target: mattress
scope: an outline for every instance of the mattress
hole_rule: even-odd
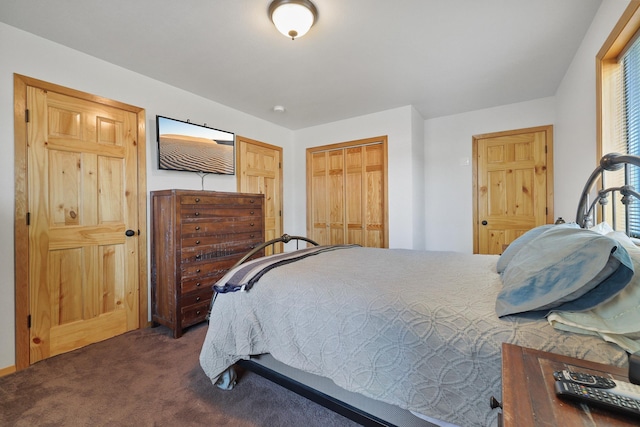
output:
[[[489,407],[489,397],[501,397],[501,344],[505,342],[609,364],[622,365],[626,362],[626,353],[616,346],[594,337],[555,330],[539,312],[498,318],[495,311],[496,297],[502,286],[500,276],[496,271],[497,256],[395,249],[355,248],[327,251],[279,266],[265,273],[249,291],[218,294],[212,307],[209,326],[200,357],[201,366],[214,383],[237,361],[268,352],[277,361],[300,370],[326,378],[345,390],[439,420],[462,426],[486,426],[496,424],[497,413]]]

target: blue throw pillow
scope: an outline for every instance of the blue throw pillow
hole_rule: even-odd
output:
[[[558,224],[560,225],[550,224],[542,225],[529,230],[509,244],[498,260],[496,268],[498,273],[503,273],[509,263],[513,258],[524,246],[537,237],[550,229],[558,227],[565,228],[580,228],[576,223],[568,223],[566,224]]]
[[[627,251],[620,243],[613,239],[588,230],[563,227],[555,227],[539,235],[519,250],[507,266],[503,274],[503,288],[499,294],[496,303],[496,313],[500,316],[530,311],[557,309],[579,311],[590,309],[612,298],[628,284],[634,273],[633,264]]]

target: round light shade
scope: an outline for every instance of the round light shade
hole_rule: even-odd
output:
[[[269,15],[276,28],[284,35],[293,39],[300,37],[307,33],[316,20],[317,15],[317,11],[314,5],[309,0],[274,0],[269,7]]]

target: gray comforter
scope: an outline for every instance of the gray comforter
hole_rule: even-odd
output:
[[[498,256],[365,248],[352,248],[326,252],[275,268],[264,275],[249,291],[219,294],[212,309],[209,328],[200,356],[201,366],[214,383],[235,361],[268,352],[277,360],[296,368],[329,378],[342,388],[438,419],[462,426],[494,426],[497,413],[489,408],[489,397],[501,395],[501,344],[505,342],[616,365],[625,364],[626,354],[617,347],[597,338],[554,330],[541,315],[531,314],[498,318],[495,312],[496,297],[502,285],[495,268]]]

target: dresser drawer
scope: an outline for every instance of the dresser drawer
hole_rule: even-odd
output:
[[[189,220],[191,221],[183,221],[181,225],[181,231],[183,236],[194,236],[215,234],[221,238],[228,234],[232,234],[250,231],[254,233],[262,232],[262,217],[243,217],[241,218],[230,218],[226,220],[218,219],[207,219],[199,221]],[[255,235],[256,239],[261,236]],[[237,236],[230,236],[234,238]]]
[[[194,280],[203,279],[207,277],[221,278],[238,260],[235,258],[227,258],[212,262],[207,261],[205,262],[183,264],[181,267],[181,275],[183,283],[187,280]]]
[[[181,311],[181,322],[183,327],[187,327],[201,322],[205,320],[209,309],[209,305],[208,301],[203,303],[183,307]]]
[[[180,205],[213,205],[218,206],[222,205],[243,206],[261,205],[262,199],[259,197],[247,195],[235,196],[229,196],[225,197],[222,195],[216,195],[215,193],[210,195],[197,195],[189,194],[180,196]]]
[[[238,259],[251,250],[259,243],[255,241],[246,241],[242,242],[234,242],[212,245],[203,245],[191,247],[183,247],[180,255],[182,264],[197,262],[208,261],[216,262],[217,260],[228,257],[235,257]]]
[[[223,274],[219,276],[197,277],[188,279],[184,279],[181,284],[181,293],[182,295],[201,290],[212,290],[212,286],[221,278]]]
[[[209,288],[210,289],[205,289],[198,291],[185,294],[181,296],[181,305],[184,307],[190,306],[198,304],[198,305],[206,303],[210,303],[212,297],[213,291]]]
[[[203,250],[204,246],[213,250],[217,247],[221,248],[226,247],[250,247],[255,246],[256,243],[264,241],[262,240],[261,227],[253,231],[245,231],[237,233],[231,233],[208,235],[204,234],[199,236],[186,236],[182,238],[181,245],[183,250],[198,251]]]
[[[229,218],[254,217],[261,217],[261,209],[251,209],[253,208],[241,209],[224,206],[217,208],[210,205],[204,206],[185,206],[181,211],[181,217],[183,221],[186,221],[198,219]]]

